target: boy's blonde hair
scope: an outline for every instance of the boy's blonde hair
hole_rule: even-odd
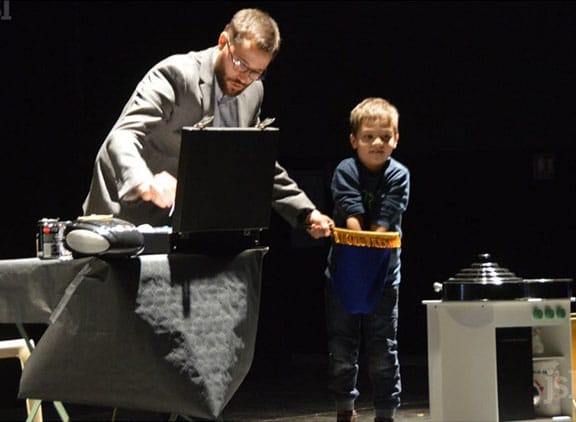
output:
[[[350,123],[351,133],[355,135],[365,121],[372,121],[383,120],[391,123],[395,134],[398,134],[399,114],[397,108],[389,102],[383,98],[369,97],[360,102],[351,112],[350,117]]]

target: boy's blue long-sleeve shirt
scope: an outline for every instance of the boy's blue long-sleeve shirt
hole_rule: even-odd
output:
[[[381,173],[377,174],[370,173],[356,157],[351,157],[340,162],[336,168],[331,183],[331,189],[334,206],[333,218],[336,226],[346,228],[346,219],[351,216],[358,215],[362,216],[366,231],[373,223],[385,227],[390,231],[402,233],[402,216],[408,205],[410,186],[410,173],[406,166],[393,158],[389,158]],[[400,249],[394,249],[391,254],[388,271],[387,285],[397,286],[400,282]],[[330,262],[333,254],[330,252],[327,274],[330,278]]]

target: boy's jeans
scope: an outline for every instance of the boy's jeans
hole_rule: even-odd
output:
[[[373,399],[375,409],[394,409],[400,406],[401,384],[397,349],[398,287],[388,287],[384,289],[382,299],[373,313],[365,315],[361,314],[350,314],[346,312],[335,295],[330,280],[326,282],[325,297],[329,360],[329,388],[336,401],[337,410],[352,410],[359,393],[356,385],[359,367],[358,362],[361,341],[364,345],[368,366],[368,372],[373,385]]]

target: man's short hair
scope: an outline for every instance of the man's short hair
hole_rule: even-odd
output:
[[[235,42],[240,42],[244,40],[250,40],[255,41],[258,47],[263,51],[276,55],[280,47],[281,40],[279,28],[276,22],[269,14],[258,9],[251,8],[238,11],[224,29],[229,35],[231,40]]]

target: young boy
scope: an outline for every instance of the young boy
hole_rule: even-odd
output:
[[[368,364],[369,375],[373,385],[373,398],[375,413],[375,422],[391,422],[400,403],[401,382],[397,348],[398,293],[400,281],[400,248],[390,250],[389,260],[370,265],[383,267],[373,269],[378,287],[375,291],[379,296],[374,307],[369,312],[357,313],[348,311],[342,299],[343,292],[335,288],[334,277],[339,258],[333,246],[329,254],[326,272],[326,313],[329,359],[329,387],[335,400],[338,422],[358,420],[353,406],[360,393],[356,387],[361,340],[363,340]],[[398,127],[399,115],[397,109],[386,100],[379,98],[366,98],[352,110],[350,117],[350,142],[355,154],[339,163],[333,176],[331,187],[334,204],[334,220],[336,227],[360,231],[391,232],[401,233],[401,220],[408,203],[410,182],[409,169],[390,156],[398,144],[399,136]]]

